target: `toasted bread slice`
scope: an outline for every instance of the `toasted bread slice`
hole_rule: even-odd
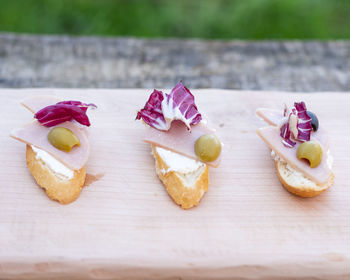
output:
[[[79,170],[75,170],[73,178],[69,180],[67,179],[62,179],[55,175],[45,164],[42,160],[36,158],[36,155],[31,146],[27,145],[26,152],[26,159],[27,165],[31,173],[38,184],[41,188],[45,189],[46,193],[52,200],[56,200],[62,204],[67,204],[76,200],[80,193],[85,181],[86,173],[85,166]]]
[[[180,173],[175,171],[170,171],[169,167],[159,154],[156,148],[153,144],[152,146],[152,150],[155,160],[155,164],[156,172],[158,176],[165,186],[168,193],[173,200],[184,209],[188,209],[198,205],[205,192],[207,192],[209,183],[209,176],[208,167],[205,163],[195,171],[187,174]]]
[[[332,172],[327,182],[323,185],[319,185],[305,177],[304,175],[290,167],[285,161],[281,161],[280,159],[275,159],[275,165],[277,172],[279,178],[283,186],[290,192],[298,196],[303,197],[313,197],[321,193],[330,187],[334,182],[334,175]]]

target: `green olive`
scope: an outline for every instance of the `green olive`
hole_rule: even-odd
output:
[[[209,162],[214,161],[218,158],[221,152],[221,144],[217,137],[215,135],[211,134],[205,134],[207,135],[203,135],[196,140],[195,145],[195,152],[199,159],[203,161]]]
[[[54,147],[58,149],[66,152],[70,152],[73,147],[77,145],[78,146],[80,146],[80,142],[78,137],[70,130],[66,128],[62,127],[55,127],[49,132],[48,136],[48,140]]]
[[[322,159],[322,149],[319,143],[315,141],[309,141],[302,143],[298,148],[297,152],[297,156],[298,160],[305,159],[309,162],[311,168],[315,168],[316,167],[321,163]]]

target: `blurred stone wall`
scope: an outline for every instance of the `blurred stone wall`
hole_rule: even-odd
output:
[[[0,87],[71,87],[94,88],[171,88],[181,79],[187,86],[193,88],[221,88],[253,90],[322,91],[350,91],[350,41],[322,41],[318,42],[288,41],[215,41],[175,39],[151,39],[54,36],[43,36],[0,34]]]

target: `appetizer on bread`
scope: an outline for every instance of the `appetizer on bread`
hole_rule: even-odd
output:
[[[152,152],[155,159],[155,166],[156,172],[159,178],[163,183],[168,193],[175,203],[179,205],[184,209],[188,209],[198,205],[205,192],[208,192],[209,178],[208,166],[218,167],[220,161],[221,143],[215,135],[214,130],[208,128],[197,108],[194,101],[194,97],[190,91],[180,81],[169,94],[161,92],[163,91],[154,90],[144,108],[138,111],[136,119],[142,119],[147,126],[143,140],[147,143],[151,144]]]
[[[26,162],[29,169],[34,178],[40,187],[44,189],[50,198],[63,204],[67,204],[78,198],[85,181],[86,173],[85,166],[89,156],[88,126],[90,126],[90,122],[86,114],[87,108],[96,106],[92,104],[86,104],[79,101],[60,101],[58,98],[49,96],[38,96],[23,100],[21,104],[28,109],[34,114],[34,121],[12,131],[10,136],[26,144]]]
[[[257,129],[257,133],[268,146],[272,150],[271,155],[275,163],[277,174],[282,184],[289,192],[302,197],[312,197],[317,195],[329,188],[334,182],[334,175],[332,171],[332,167],[333,159],[330,152],[328,136],[323,127],[319,125],[318,117],[310,111],[308,111],[304,102],[295,102],[290,111],[285,105],[284,111],[261,108],[256,111],[257,115],[267,122],[269,126]]]

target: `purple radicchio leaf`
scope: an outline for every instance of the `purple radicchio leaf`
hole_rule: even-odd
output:
[[[288,122],[284,124],[283,124],[280,130],[280,136],[283,138],[282,143],[286,146],[291,148],[292,147],[296,145],[296,142],[292,141],[291,138],[291,132],[289,128],[289,124]]]
[[[298,119],[297,128],[298,134],[296,138],[301,142],[310,141],[312,128],[311,121],[311,117],[307,114],[307,110],[306,106],[304,102],[299,102],[301,103],[295,103],[294,106],[296,108],[297,112]]]
[[[307,114],[307,110],[306,106],[304,102],[298,102],[300,103],[295,102],[293,107],[289,114],[286,113],[286,109],[284,109],[284,115],[286,116],[288,115],[288,119],[280,128],[280,136],[283,138],[282,143],[287,147],[292,147],[296,144],[295,140],[302,142],[309,141],[311,137],[311,133],[312,129],[310,116]]]
[[[89,104],[83,103],[79,101],[60,101],[62,102],[58,102],[57,104],[61,104],[72,105],[76,106],[80,108],[85,112],[86,112],[88,108],[90,108],[94,109],[98,107],[96,105],[91,103]]]
[[[162,111],[162,107],[161,105],[164,98],[163,94],[162,92],[155,89],[154,90],[153,92],[150,96],[144,108],[139,111],[138,112],[136,118],[137,120],[142,119],[147,124],[159,130],[167,130],[166,123]]]
[[[194,97],[187,87],[185,87],[180,81],[173,89],[170,94],[168,94],[155,90],[151,95],[144,108],[137,113],[136,119],[143,119],[145,123],[159,130],[169,130],[170,127],[173,120],[181,120],[187,127],[190,131],[191,126],[200,122],[202,118],[195,104]]]
[[[162,107],[162,111],[170,129],[170,125],[173,120],[180,120],[184,122],[190,131],[190,125],[196,124],[200,122],[202,118],[195,104],[194,97],[187,87],[185,87],[180,81],[174,88],[168,96],[167,94],[166,102],[163,102]]]
[[[75,120],[79,123],[86,126],[90,126],[90,122],[86,112],[89,107],[96,108],[96,105],[92,104],[86,104],[79,101],[64,101],[56,104],[45,107],[37,112],[34,117],[38,120],[40,124],[47,127],[51,127],[67,121]]]

